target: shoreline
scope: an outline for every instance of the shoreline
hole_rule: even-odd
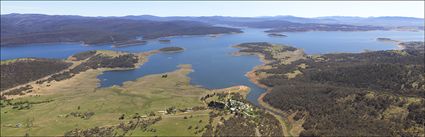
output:
[[[280,111],[264,101],[263,100],[264,96],[268,93],[270,92],[270,88],[267,86],[259,82],[260,77],[258,77],[255,73],[256,71],[261,69],[265,69],[266,65],[266,64],[270,63],[270,61],[265,59],[264,55],[263,55],[259,53],[253,53],[239,52],[239,51],[234,53],[234,55],[238,56],[243,55],[255,55],[259,58],[262,63],[262,64],[255,66],[252,70],[245,73],[245,75],[251,82],[260,87],[265,89],[265,92],[261,93],[261,94],[257,99],[260,108],[263,109],[273,115],[281,124],[282,131],[284,136],[295,136],[291,134],[291,132],[289,126],[286,121],[288,121],[281,111]]]
[[[83,41],[69,41],[65,42],[61,41],[55,41],[53,42],[37,42],[31,43],[13,44],[1,45],[0,47],[5,48],[21,47],[28,46],[48,45],[65,44],[78,44],[85,47],[96,46],[112,45],[114,43],[112,42],[108,42],[90,43],[91,44],[86,43]],[[243,32],[234,32],[216,33],[198,34],[194,34],[178,35],[164,36],[153,38],[146,38],[141,40],[146,40],[147,42],[151,41],[155,41],[159,40],[163,38],[168,38],[185,37],[204,36],[208,37],[215,36],[219,36],[228,35],[245,33],[241,30]],[[122,47],[126,47],[128,46],[124,46]],[[119,48],[121,47],[117,47],[115,48]]]
[[[314,30],[298,31],[268,31],[273,29],[267,29],[263,32],[268,33],[291,33],[308,32],[365,32],[382,31],[390,31],[407,32],[424,32],[425,30],[420,29],[414,30],[407,30],[393,29],[371,30],[352,30],[348,31],[342,30],[328,30],[330,31],[322,30]],[[253,28],[256,29],[258,28]]]
[[[266,60],[262,54],[258,53],[246,53],[252,55],[257,55],[263,64],[255,66],[252,70],[246,73],[245,75],[251,82],[260,87],[265,89],[265,92],[261,93],[259,97],[258,96],[257,101],[261,108],[273,115],[281,124],[282,131],[284,136],[294,136],[291,131],[291,129],[288,123],[289,120],[285,117],[287,117],[285,113],[278,109],[273,107],[262,99],[271,91],[270,87],[260,83],[259,81],[260,77],[255,74],[256,71],[266,67],[266,64],[270,62],[271,61]]]
[[[261,59],[259,60],[263,63],[260,65],[255,66],[252,70],[247,72],[246,74],[245,72],[245,75],[251,82],[260,87],[266,89],[266,91],[269,90],[269,87],[265,85],[260,83],[259,81],[260,77],[257,76],[255,72],[258,70],[263,69],[265,69],[266,64],[270,62],[271,61],[267,61],[264,57],[264,56],[258,53],[253,53],[250,55],[256,55]]]
[[[271,88],[259,82],[259,80],[263,77],[265,77],[261,75],[257,75],[256,72],[258,70],[270,69],[271,66],[267,65],[268,64],[274,61],[272,60],[267,60],[264,55],[260,53],[256,53],[242,52],[239,51],[232,54],[237,56],[242,55],[255,55],[259,58],[262,63],[262,64],[255,66],[252,70],[245,73],[245,75],[251,82],[260,87],[266,90],[264,91],[266,92],[261,93],[257,100],[256,100],[259,105],[260,108],[263,109],[273,115],[281,124],[284,136],[297,136],[304,130],[302,126],[302,122],[303,124],[305,119],[300,121],[295,121],[292,119],[296,113],[287,113],[279,109],[272,106],[268,103],[263,100],[266,95],[271,92]],[[242,48],[240,47],[234,46],[237,48]]]
[[[388,43],[394,44],[397,48],[394,50],[402,50],[406,49],[406,46],[405,46],[400,43],[403,43],[403,41],[391,39],[389,38],[383,38],[386,40],[380,40],[380,38],[377,38],[378,43],[379,42]]]
[[[159,53],[159,51],[157,50],[151,50],[151,51],[136,53],[123,52],[119,51],[115,51],[113,52],[123,53],[127,53],[136,55],[138,59],[138,62],[134,64],[134,67],[126,68],[106,68],[90,69],[86,71],[80,73],[68,79],[66,79],[59,81],[52,81],[48,83],[38,84],[36,83],[37,81],[47,79],[53,75],[68,71],[82,63],[82,61],[72,61],[68,60],[69,57],[63,60],[67,61],[65,62],[69,62],[73,63],[70,67],[59,72],[52,74],[46,76],[36,80],[25,83],[2,91],[1,94],[2,95],[8,99],[15,99],[30,96],[42,95],[43,94],[43,90],[50,89],[50,86],[52,86],[56,84],[67,83],[65,82],[74,80],[77,75],[79,76],[86,72],[95,73],[99,75],[107,71],[120,71],[131,70],[139,68],[147,62],[149,61],[149,57],[154,54]],[[11,91],[11,90],[26,86],[27,85],[29,85],[33,87],[32,92],[29,92],[22,95],[4,95],[4,93]],[[97,84],[100,84],[101,80],[99,78]],[[98,87],[98,85],[95,86]]]

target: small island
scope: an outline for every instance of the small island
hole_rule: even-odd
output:
[[[159,39],[161,40],[157,40],[161,43],[170,43],[172,41],[168,39]]]
[[[112,47],[114,48],[118,48],[130,46],[140,45],[144,45],[147,44],[147,41],[141,40],[131,40],[127,41],[114,43]]]
[[[214,37],[218,37],[222,34],[210,34],[209,37],[216,38]]]
[[[167,47],[159,49],[160,51],[165,52],[180,52],[184,50],[183,48],[179,47]]]
[[[378,38],[375,40],[379,41],[386,42],[399,42],[399,41],[388,38]]]
[[[273,37],[287,37],[287,35],[276,33],[269,33],[268,36]]]

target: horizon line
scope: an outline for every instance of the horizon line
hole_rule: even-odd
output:
[[[425,16],[424,18],[408,16],[393,16],[389,15],[383,16],[366,16],[368,17],[360,16],[352,16],[336,15],[324,16],[310,17],[306,17],[290,15],[275,15],[255,16],[232,16],[218,15],[214,15],[194,16],[188,16],[184,15],[180,16],[162,16],[150,14],[138,14],[140,15],[133,14],[117,16],[92,16],[86,15],[66,14],[52,14],[34,13],[8,13],[4,14],[0,14],[1,16],[6,15],[15,14],[19,14],[26,15],[24,14],[31,15],[29,14],[38,15],[58,16],[71,16],[90,17],[119,17],[138,16],[150,16],[166,18],[169,17],[225,17],[244,18],[255,18],[274,17],[280,17],[278,16],[285,17],[283,16],[289,17],[308,18],[312,19],[314,18],[333,17],[347,17],[364,18],[368,18],[387,17],[403,17],[410,18],[425,19]]]

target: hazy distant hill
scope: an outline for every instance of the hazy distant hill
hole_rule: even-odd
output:
[[[6,15],[1,15],[1,45],[13,45],[33,43],[66,42],[83,42],[87,44],[100,44],[118,42],[130,40],[142,36],[146,39],[158,38],[167,36],[186,35],[221,34],[219,33],[240,33],[240,29],[212,26],[208,24],[199,22],[178,20],[168,21],[134,20],[114,17],[92,17],[70,16],[55,16],[35,14],[8,14]]]
[[[312,23],[333,24],[337,24],[358,25],[366,25],[379,26],[390,27],[411,26],[424,26],[424,18],[402,17],[393,16],[377,17],[366,17],[368,18],[362,17],[340,16],[330,16],[324,17],[310,18],[306,18],[291,16],[271,16],[269,17],[265,17],[263,18],[269,19],[282,20],[299,23]]]
[[[55,16],[36,14],[8,14],[6,15],[1,15],[1,46],[34,43],[63,42],[83,42],[87,44],[98,44],[119,42],[126,41],[142,36],[147,39],[157,38],[166,36],[187,35],[217,34],[222,33],[241,33],[239,29],[225,27],[211,26],[214,25],[227,25],[241,27],[264,28],[271,29],[266,32],[282,32],[305,31],[358,31],[381,30],[395,29],[404,30],[424,30],[424,19],[420,18],[404,17],[373,17],[367,18],[338,16],[311,18],[307,18],[291,16],[275,16],[253,17],[239,17],[209,16],[193,17],[183,16],[161,17],[149,15],[114,17],[93,17],[71,16]]]
[[[388,28],[377,26],[354,25],[334,24],[309,23],[296,23],[287,21],[279,20],[266,20],[266,21],[244,22],[233,22],[232,25],[247,27],[256,28],[260,28],[271,29],[266,31],[267,32],[294,32],[313,31],[361,31],[382,30],[387,30]]]
[[[207,23],[214,25],[220,24],[241,27],[260,28],[271,29],[266,32],[282,32],[317,31],[359,31],[382,30],[386,30],[390,28],[377,25],[362,25],[358,24],[354,25],[339,23],[338,21],[330,19],[321,19],[305,18],[290,16],[261,17],[252,18],[250,17],[225,17],[221,16],[201,17],[161,17],[146,15],[140,16],[129,16],[123,17],[127,19],[140,20],[153,20],[157,21],[178,20],[185,20],[202,22]]]
[[[425,23],[423,18],[403,17],[392,16],[382,17],[370,17],[366,18],[362,17],[338,16],[319,17],[315,18],[309,18],[290,16],[274,16],[252,17],[236,17],[216,16],[194,17],[175,17],[177,16],[169,17],[162,17],[147,15],[143,15],[139,16],[127,16],[123,18],[133,19],[162,20],[160,21],[171,20],[190,20],[194,21],[207,22],[213,24],[231,24],[237,22],[248,22],[269,21],[273,20],[286,21],[296,23],[308,23],[331,24],[335,24],[358,25],[366,25],[388,27],[413,26],[419,26],[424,27]]]
[[[392,16],[378,17],[371,17],[367,18],[355,17],[335,16],[331,17],[325,17],[315,18],[321,20],[325,19],[332,20],[334,21],[328,22],[329,23],[339,23],[344,24],[363,25],[370,25],[389,26],[395,27],[398,26],[424,26],[425,24],[424,20],[423,18],[403,17]]]

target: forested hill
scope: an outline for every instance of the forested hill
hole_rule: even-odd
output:
[[[402,50],[393,50],[358,53],[348,53],[317,55],[305,55],[295,60],[291,51],[297,51],[293,48],[273,45],[268,43],[245,43],[237,46],[242,48],[241,52],[256,53],[263,54],[265,59],[269,62],[264,69],[255,70],[255,75],[259,78],[259,82],[269,87],[269,92],[264,96],[263,101],[293,117],[288,117],[288,127],[293,127],[302,122],[302,129],[299,136],[424,136],[425,108],[425,101],[424,46],[424,42],[404,42],[400,44],[406,48]],[[293,62],[288,62],[290,58]]]
[[[199,35],[210,34],[233,33],[241,33],[240,29],[212,26],[204,23],[193,21],[184,21],[180,20],[166,21],[133,20],[129,19],[113,17],[93,17],[71,16],[63,16],[55,15],[55,16],[36,14],[9,14],[5,15],[1,15],[1,46],[6,46],[23,44],[36,43],[65,42],[82,42],[86,44],[101,44],[128,41],[141,36],[146,39],[152,39],[161,37],[183,35]]]

